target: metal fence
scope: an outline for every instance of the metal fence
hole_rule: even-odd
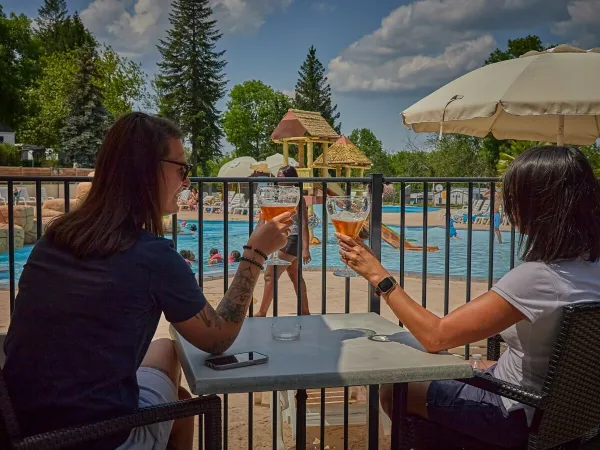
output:
[[[249,187],[248,223],[248,236],[254,229],[254,193],[258,183],[296,183],[302,190],[308,182],[321,191],[323,205],[327,202],[328,183],[345,184],[345,192],[350,195],[353,186],[370,186],[371,206],[369,243],[376,256],[381,260],[382,252],[383,184],[391,183],[400,189],[399,225],[400,243],[398,267],[399,284],[404,288],[406,259],[404,244],[406,237],[406,189],[409,185],[422,188],[423,199],[427,199],[431,184],[441,184],[448,195],[454,186],[468,187],[466,243],[467,248],[465,281],[466,285],[465,303],[471,300],[473,237],[473,209],[474,187],[483,185],[489,187],[489,255],[487,281],[488,288],[492,286],[494,278],[494,236],[495,184],[502,180],[495,178],[418,178],[386,177],[376,174],[366,178],[252,178],[191,178],[192,184],[201,194],[208,183],[220,185],[222,189],[222,206],[224,259],[222,269],[223,290],[228,290],[230,271],[228,259],[229,249],[229,190],[231,184],[243,184]],[[65,210],[69,211],[70,184],[91,181],[86,177],[48,177],[0,176],[0,185],[7,185],[9,195],[7,200],[10,312],[13,312],[16,292],[14,211],[15,203],[11,194],[16,186],[24,184],[35,185],[36,198],[35,209],[37,239],[42,235],[42,183],[62,183],[64,187]],[[328,229],[327,209],[323,207],[321,233],[319,237],[322,245],[321,274],[322,297],[320,314],[327,314],[327,270],[329,258],[339,258],[337,254],[327,255]],[[445,217],[444,290],[443,313],[448,315],[450,308],[450,227],[451,209],[449,194],[444,208]],[[376,448],[379,439],[378,408],[378,386],[370,386],[368,398],[368,448]],[[422,204],[422,235],[423,242],[421,276],[421,305],[427,308],[428,238],[428,201]],[[202,258],[204,252],[204,235],[202,230],[205,214],[201,199],[197,208],[198,231],[197,252],[199,256],[198,273],[199,284],[203,288],[205,279]],[[254,406],[253,393],[248,393],[248,421],[247,448],[253,449],[253,412]],[[326,445],[324,420],[326,411],[325,389],[321,389],[320,448],[324,449]],[[349,389],[344,387],[344,423],[343,427],[344,449],[348,449],[348,421]],[[229,448],[228,435],[229,407],[228,396],[224,395],[223,413],[224,449]],[[369,285],[367,303],[369,312],[381,313],[380,298],[374,294],[374,289]],[[277,449],[277,419],[276,408],[272,408],[272,448]],[[344,313],[350,313],[350,280],[345,278]],[[515,265],[515,229],[511,226],[510,269]],[[273,307],[273,316],[278,316],[278,278],[275,272]],[[176,214],[172,219],[172,238],[177,248],[177,236],[178,224]],[[299,283],[297,299],[297,314],[301,314],[302,283]],[[303,227],[299,226],[298,255],[302,254],[302,239]],[[470,351],[468,344],[464,352],[464,358],[469,359]],[[273,392],[271,402],[279,401],[277,392]],[[300,280],[303,269],[302,264],[297,264]],[[299,208],[299,224],[302,223],[303,209]],[[251,301],[248,315],[253,316],[253,305]],[[199,440],[202,449],[202,435]]]

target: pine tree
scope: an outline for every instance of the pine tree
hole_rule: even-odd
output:
[[[90,45],[96,47],[97,42],[90,32],[83,24],[77,12],[75,12],[73,16],[69,16],[65,0],[45,0],[45,4],[38,10],[39,16],[37,20],[38,26],[38,35],[44,46],[45,53],[49,55],[58,52],[63,52],[80,48]]]
[[[103,99],[102,93],[95,82],[99,77],[94,60],[97,56],[95,49],[89,46],[78,50],[80,64],[79,71],[74,80],[72,92],[69,99],[70,105],[70,112],[61,131],[61,138],[60,159],[62,164],[69,166],[75,163],[80,167],[94,167],[96,155],[101,145],[111,119],[110,115],[102,105]]]
[[[165,40],[161,40],[158,48],[162,56],[162,61],[158,63],[160,72],[156,80],[157,90],[163,95],[160,99],[160,113],[178,123],[191,144],[192,149],[190,162],[206,176],[210,171],[209,162],[221,157],[220,142],[223,135],[220,125],[220,112],[215,105],[223,97],[225,84],[223,70],[226,64],[223,58],[224,51],[215,51],[216,45],[221,36],[212,17],[212,11],[209,0],[173,0],[170,18],[171,27]]]
[[[317,57],[315,46],[310,46],[308,54],[298,73],[299,77],[295,89],[295,97],[294,102],[296,108],[303,110],[319,112],[336,131],[339,134],[341,130],[341,122],[335,123],[340,118],[340,114],[337,110],[337,105],[332,105],[331,94],[331,88],[325,76],[325,71],[323,66]]]

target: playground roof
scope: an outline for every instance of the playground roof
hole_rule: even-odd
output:
[[[288,111],[271,135],[272,140],[276,142],[290,141],[305,142],[303,141],[324,142],[333,142],[340,137],[324,118],[317,112],[289,109]]]
[[[372,164],[365,154],[358,149],[347,137],[342,136],[328,149],[327,154],[328,155],[327,164],[324,164],[323,155],[322,153],[313,163],[313,167],[347,167],[370,168]]]

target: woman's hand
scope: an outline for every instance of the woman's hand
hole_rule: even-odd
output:
[[[291,217],[293,212],[286,212],[276,217],[267,223],[261,215],[257,226],[248,241],[248,245],[252,246],[254,249],[258,249],[268,255],[284,247],[287,242],[289,229],[292,225]]]
[[[303,248],[302,255],[302,260],[304,264],[305,265],[309,263],[312,259],[310,253],[310,249],[308,248]]]
[[[339,240],[338,242],[341,248],[340,253],[342,261],[372,284],[375,286],[384,278],[390,275],[374,255],[372,251],[362,240],[358,242],[350,237],[336,232],[335,235]]]

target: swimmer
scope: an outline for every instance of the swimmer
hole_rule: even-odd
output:
[[[197,226],[195,224],[191,224],[189,228],[191,230],[189,231],[196,232],[197,230]]]
[[[232,263],[237,262],[239,262],[239,259],[241,256],[240,252],[236,250],[233,250],[230,254],[228,258],[228,262]]]
[[[212,248],[209,252],[210,258],[209,256],[208,264],[211,265],[217,264],[219,263],[223,263],[223,258],[222,256],[216,248]]]

